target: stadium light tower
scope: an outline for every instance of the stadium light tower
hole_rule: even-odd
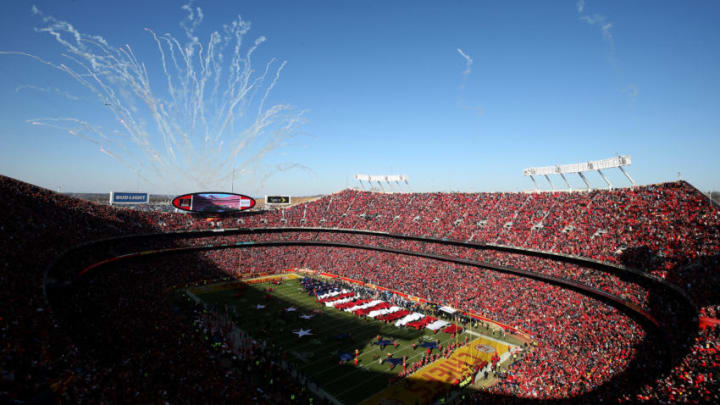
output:
[[[536,191],[540,189],[534,177],[542,175],[546,178],[552,190],[555,190],[553,183],[550,179],[549,175],[556,174],[560,175],[570,191],[572,188],[564,175],[565,174],[577,173],[587,187],[587,191],[593,189],[583,172],[596,171],[611,190],[615,187],[605,175],[602,170],[614,168],[618,168],[630,182],[632,187],[636,185],[630,174],[622,167],[631,165],[631,157],[628,155],[620,155],[608,159],[571,164],[527,168],[523,170],[523,175],[530,177],[534,184]]]
[[[393,190],[392,185],[394,183],[398,185],[403,183],[409,186],[409,177],[406,175],[375,175],[357,174],[353,177],[359,181],[364,190],[364,185],[363,181],[367,182],[371,190],[373,182],[377,183],[381,190],[384,192],[385,190],[382,183],[386,183],[391,190]]]

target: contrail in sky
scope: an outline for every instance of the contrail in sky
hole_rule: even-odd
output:
[[[473,61],[471,57],[465,53],[462,49],[458,48],[457,49],[458,53],[466,60],[466,68],[464,72],[463,71],[463,75],[469,75],[472,71],[472,67]]]

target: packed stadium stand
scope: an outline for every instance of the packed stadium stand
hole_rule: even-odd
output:
[[[178,287],[255,273],[277,273],[289,268],[307,268],[330,272],[478,314],[527,332],[539,345],[488,390],[467,393],[466,403],[543,401],[720,403],[720,328],[715,326],[720,313],[720,211],[704,196],[685,181],[607,191],[522,193],[386,193],[346,190],[285,209],[209,217],[118,209],[63,196],[7,177],[0,177],[0,245],[2,256],[0,324],[0,402],[135,403],[181,402],[288,403],[322,403],[305,388],[313,382],[298,380],[280,366],[284,355],[247,337],[240,356],[229,356],[218,337],[227,326],[190,304],[169,298]],[[102,267],[91,267],[99,262],[142,251],[176,249],[175,253],[113,261]]]

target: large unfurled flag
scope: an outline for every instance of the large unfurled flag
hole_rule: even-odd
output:
[[[322,299],[319,300],[319,302],[325,303],[339,300],[354,296],[355,294],[352,292],[345,292],[347,293],[343,293],[333,296]]]
[[[403,326],[410,322],[416,321],[424,317],[424,315],[419,313],[415,312],[404,317],[395,322],[396,327],[397,326]]]
[[[391,369],[398,365],[403,364],[403,359],[401,358],[389,357],[385,359],[384,358],[383,363],[387,362],[391,364]]]
[[[339,310],[344,310],[351,307],[364,304],[370,301],[369,299],[358,299],[356,300],[355,300],[344,303],[334,305],[335,308]]]
[[[343,311],[349,312],[353,312],[359,309],[363,309],[373,307],[383,302],[382,300],[372,300],[372,301],[359,305],[348,308],[347,308]]]
[[[334,290],[330,292],[323,294],[317,296],[317,298],[321,300],[324,299],[348,292],[348,290],[344,289],[340,290]]]
[[[370,311],[367,316],[371,318],[374,318],[378,316],[390,313],[399,311],[401,308],[397,306],[392,306],[392,307],[384,309]]]
[[[410,314],[410,311],[402,309],[401,310],[378,316],[376,319],[388,322],[395,321],[404,317],[409,314]]]
[[[319,294],[316,293],[316,298],[318,299],[322,299],[339,294],[339,290],[332,290],[330,291],[325,293]]]
[[[460,327],[455,324],[451,324],[443,330],[444,333],[453,334],[454,334],[458,333],[462,331],[462,327]],[[465,336],[465,342],[467,345],[467,336]]]
[[[386,302],[382,302],[374,306],[356,310],[352,312],[358,316],[364,316],[371,312],[375,310],[379,310],[383,309],[390,308],[390,304]]]
[[[433,331],[438,330],[449,324],[447,321],[441,320],[437,320],[425,326],[426,329],[433,330]]]
[[[419,330],[426,327],[428,325],[436,320],[435,318],[428,316],[426,316],[421,319],[411,322],[407,323],[406,326],[415,328]]]
[[[336,300],[330,301],[323,303],[328,307],[333,307],[339,304],[343,304],[344,303],[353,301],[359,298],[361,296],[357,295],[353,295],[348,297]]]
[[[301,328],[301,329],[292,332],[297,335],[298,335],[298,338],[300,338],[304,336],[307,336],[312,335],[311,330],[312,329],[308,329],[306,330]]]

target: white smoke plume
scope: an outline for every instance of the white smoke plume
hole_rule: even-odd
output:
[[[20,55],[31,58],[65,73],[89,90],[114,115],[118,129],[104,128],[90,124],[92,117],[76,118],[49,118],[32,120],[33,124],[56,128],[99,145],[101,152],[164,183],[171,182],[186,189],[190,186],[204,188],[227,182],[236,173],[262,171],[264,158],[277,149],[287,145],[285,141],[295,136],[304,122],[304,112],[289,104],[269,104],[270,95],[287,63],[272,59],[257,70],[253,65],[253,53],[267,39],[260,35],[246,47],[244,43],[251,25],[239,16],[219,31],[213,31],[204,42],[196,32],[203,20],[203,11],[189,3],[181,7],[187,16],[179,23],[186,39],[184,43],[171,34],[158,34],[146,27],[150,39],[158,49],[158,60],[139,60],[130,45],[114,46],[100,36],[80,33],[72,24],[46,15],[34,5],[31,10],[33,14],[41,17],[43,24],[35,31],[48,34],[61,48],[60,56],[41,57],[24,52],[0,51],[1,55]],[[15,90],[30,89],[41,91],[58,91],[25,86]],[[159,74],[165,78],[151,83],[150,77]],[[268,165],[266,171],[273,172],[275,166]]]

